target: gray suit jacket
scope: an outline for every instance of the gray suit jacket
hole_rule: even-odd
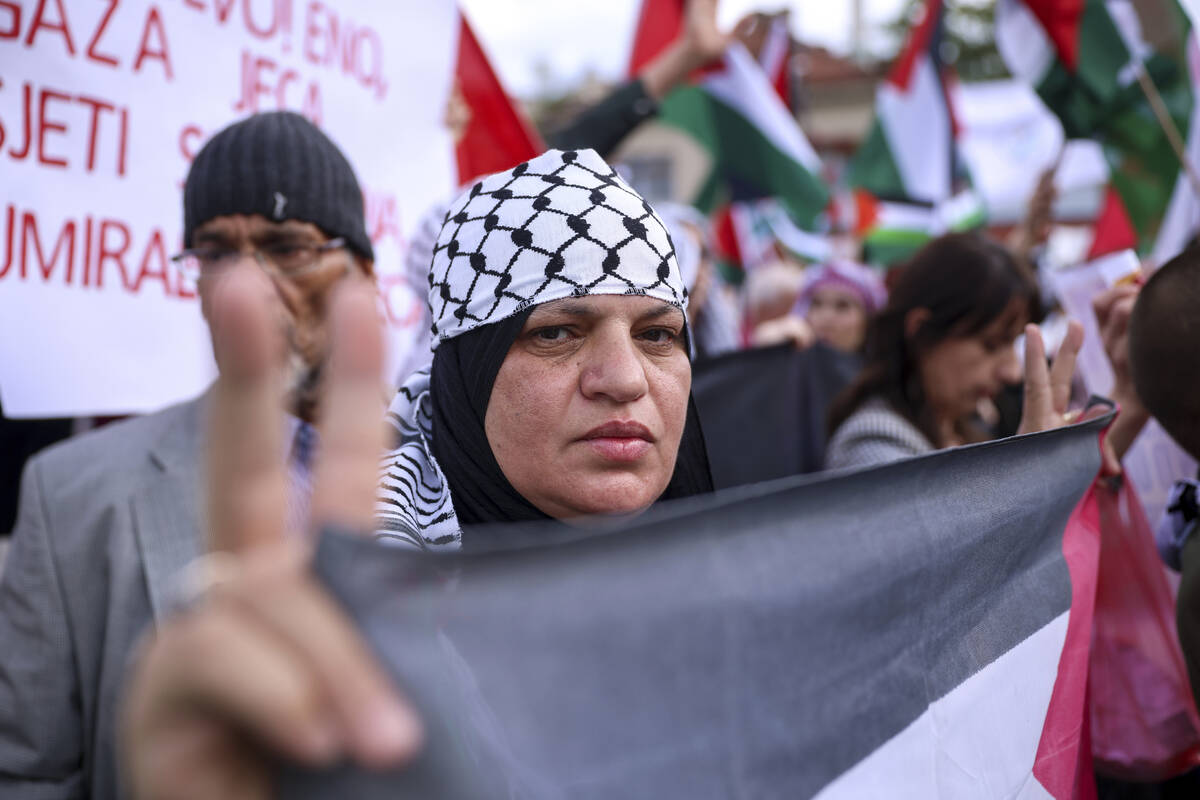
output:
[[[0,585],[0,797],[15,800],[89,797],[98,800],[118,797],[115,756],[116,702],[134,644],[147,624],[164,614],[170,582],[177,571],[200,552],[198,478],[203,398],[150,415],[116,424],[54,446],[31,460],[24,473],[18,519]]]

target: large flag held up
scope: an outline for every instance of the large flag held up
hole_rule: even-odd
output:
[[[283,797],[506,797],[1068,798],[1088,756],[1080,747],[1098,547],[1094,496],[1081,501],[1099,466],[1099,420],[1054,431],[952,450],[843,476],[813,480],[801,476],[663,506],[615,530],[521,527],[488,529],[459,554],[431,558],[385,549],[373,543],[326,536],[317,549],[316,570],[362,628],[424,719],[428,741],[411,767],[391,775],[353,771],[285,776]]]
[[[689,199],[703,210],[712,211],[722,199],[744,199],[777,196],[798,225],[813,231],[829,200],[829,191],[822,178],[820,160],[763,69],[741,44],[733,43],[720,62],[696,76],[693,83],[673,90],[662,103],[659,119],[691,136],[712,158],[713,169],[698,197]],[[657,56],[682,28],[683,0],[643,0],[632,52],[630,71],[633,75]]]

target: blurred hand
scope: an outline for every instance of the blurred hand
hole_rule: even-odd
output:
[[[1136,400],[1130,369],[1128,333],[1130,317],[1140,289],[1137,285],[1122,284],[1105,291],[1092,300],[1093,309],[1099,326],[1104,347],[1114,373],[1113,395]]]
[[[671,90],[685,82],[693,71],[721,57],[733,38],[734,33],[721,31],[717,24],[718,0],[688,0],[684,10],[683,25],[677,38],[638,73],[648,96],[661,101]],[[752,15],[739,22],[739,27],[745,25]]]
[[[1018,258],[1028,262],[1034,248],[1046,242],[1053,228],[1053,205],[1058,196],[1054,181],[1058,165],[1057,162],[1042,173],[1030,199],[1027,213],[1023,220],[1013,230],[1008,241],[1008,246]]]
[[[1140,289],[1140,285],[1121,284],[1113,287],[1094,298],[1093,309],[1099,326],[1104,347],[1114,374],[1111,399],[1120,406],[1120,414],[1110,430],[1107,441],[1113,452],[1113,458],[1119,462],[1149,419],[1149,415],[1137,394],[1132,380],[1129,356],[1129,320]]]
[[[1057,189],[1054,182],[1057,167],[1057,163],[1052,167],[1047,169],[1041,174],[1030,203],[1029,215],[1026,223],[1029,228],[1031,238],[1034,244],[1040,244],[1045,242],[1051,232],[1052,222],[1053,205],[1057,198]]]
[[[805,349],[813,345],[816,341],[816,335],[811,326],[802,318],[790,314],[766,321],[754,327],[751,339],[752,345],[758,347],[766,347],[783,343],[788,341],[798,349]]]
[[[1024,402],[1018,434],[1029,433],[1057,428],[1076,420],[1066,414],[1076,360],[1083,341],[1083,329],[1079,322],[1070,321],[1066,335],[1051,366],[1047,368],[1044,343],[1038,325],[1028,324],[1025,329],[1025,363]]]
[[[731,39],[731,33],[721,31],[717,24],[717,16],[718,0],[688,0],[685,7],[684,23],[681,40],[683,45],[694,58],[697,67],[722,56]]]
[[[168,620],[142,646],[132,670],[122,715],[121,746],[129,785],[135,798],[266,798],[272,796],[269,753],[316,766],[347,756],[365,766],[395,765],[411,758],[421,743],[420,723],[394,690],[349,621],[309,574],[307,536],[285,529],[286,480],[282,460],[282,409],[277,355],[283,341],[264,298],[261,271],[251,267],[232,274],[216,292],[214,336],[223,370],[211,397],[208,464],[209,561],[199,562],[219,571],[197,605]],[[319,459],[314,469],[313,520],[356,530],[371,531],[378,458],[384,443],[380,376],[382,348],[372,294],[365,282],[349,282],[336,293],[330,313],[331,353],[324,396]]]

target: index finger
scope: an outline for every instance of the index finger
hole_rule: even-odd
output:
[[[1054,358],[1049,374],[1054,412],[1061,414],[1065,412],[1070,399],[1071,385],[1074,374],[1077,356],[1082,345],[1084,333],[1082,325],[1074,319],[1068,322],[1068,330]]]
[[[207,508],[208,546],[211,551],[244,552],[255,547],[283,539],[286,490],[282,453],[281,354],[285,344],[271,306],[274,290],[259,269],[246,266],[221,277],[213,288],[210,324],[220,374],[210,398],[207,452]]]
[[[1041,403],[1048,402],[1050,391],[1050,380],[1040,328],[1034,324],[1028,324],[1025,329],[1024,364],[1024,384],[1025,407],[1027,411]]]
[[[351,530],[368,532],[374,529],[374,509],[379,463],[385,445],[384,398],[382,376],[383,346],[379,320],[370,283],[366,281],[351,281],[340,286],[334,297],[330,312],[330,357],[322,401],[321,444],[314,471],[313,518],[316,523],[332,523]]]

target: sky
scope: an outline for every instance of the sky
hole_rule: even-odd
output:
[[[572,86],[590,71],[605,80],[616,80],[624,75],[641,0],[458,0],[508,92],[524,98],[537,93],[545,78],[539,80],[539,64],[552,79],[551,87]],[[852,0],[722,0],[718,20],[723,25],[731,28],[741,16],[751,11],[774,11],[789,7],[793,34],[803,42],[822,44],[842,54],[851,50]],[[867,31],[895,17],[904,4],[904,0],[861,0]]]

